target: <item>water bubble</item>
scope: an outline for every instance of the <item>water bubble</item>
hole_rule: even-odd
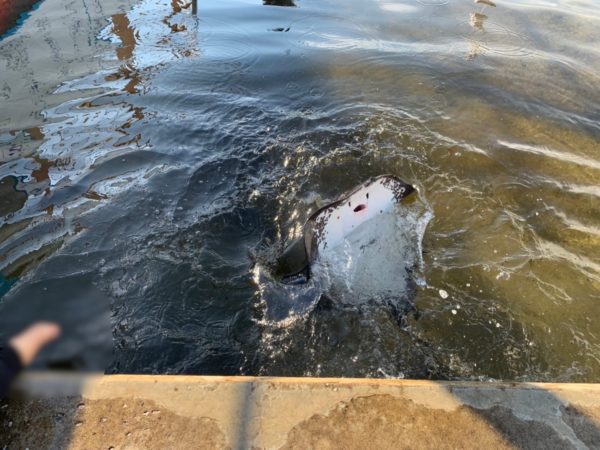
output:
[[[508,272],[502,271],[496,276],[497,281],[498,280],[506,280],[510,279],[510,275]]]
[[[449,295],[447,291],[443,289],[439,289],[439,294],[442,299],[446,299],[450,296]]]

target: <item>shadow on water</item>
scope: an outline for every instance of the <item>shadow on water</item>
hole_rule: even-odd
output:
[[[4,217],[21,209],[27,200],[27,193],[16,189],[19,180],[13,176],[9,176],[0,180],[0,216]]]

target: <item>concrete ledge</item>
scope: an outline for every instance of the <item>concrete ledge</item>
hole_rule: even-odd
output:
[[[291,448],[309,449],[490,448],[600,448],[600,384],[543,384],[440,382],[404,380],[280,378],[177,376],[83,376],[48,374],[29,374],[21,379],[11,399],[0,406],[0,448],[147,449],[229,448],[260,449]]]

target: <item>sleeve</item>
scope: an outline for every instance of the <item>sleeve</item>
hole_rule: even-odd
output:
[[[13,348],[4,344],[0,344],[0,399],[3,399],[6,395],[13,381],[23,368],[20,360],[17,354]]]

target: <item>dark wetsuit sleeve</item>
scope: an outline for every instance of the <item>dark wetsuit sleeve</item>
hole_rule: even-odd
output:
[[[0,344],[0,399],[4,398],[8,392],[9,388],[11,384],[22,369],[22,365],[18,356],[11,346]]]

